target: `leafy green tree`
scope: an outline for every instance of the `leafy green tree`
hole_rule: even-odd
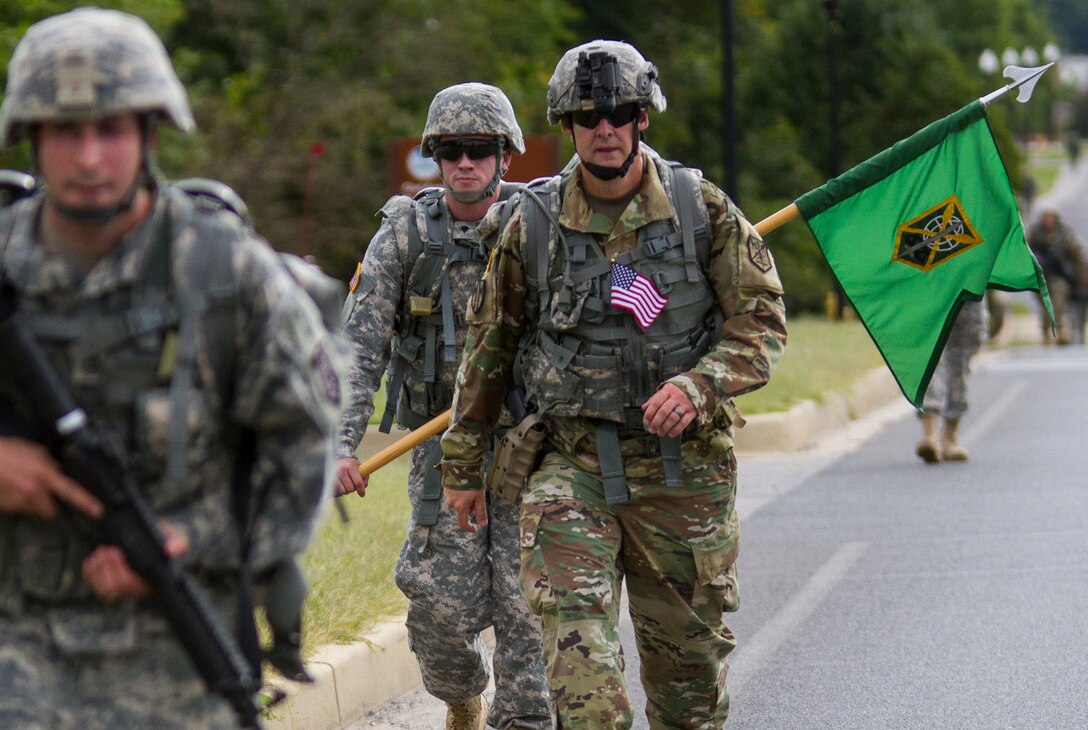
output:
[[[527,134],[544,128],[543,82],[566,39],[564,23],[572,14],[564,3],[550,0],[525,6],[503,2],[400,0],[394,2],[319,0],[301,4],[284,0],[189,0],[187,18],[177,26],[173,41],[190,84],[203,133],[198,150],[199,167],[239,188],[256,213],[258,228],[278,247],[314,254],[331,271],[347,274],[379,223],[374,215],[388,196],[385,159],[390,138],[420,134],[430,99],[444,86],[474,79],[498,85],[510,96]],[[315,143],[323,144],[322,156],[309,154]]]
[[[1069,53],[1088,54],[1088,4],[1081,0],[1040,0],[1039,4],[1046,12],[1056,37],[1055,42],[1064,47],[1064,52]]]
[[[510,96],[526,134],[559,134],[545,122],[545,85],[563,50],[596,37],[629,40],[659,67],[669,110],[653,116],[646,139],[665,155],[703,169],[709,178],[723,183],[721,15],[718,3],[661,3],[650,0],[543,0],[533,4],[496,0],[99,0],[98,4],[140,14],[163,36],[191,97],[200,129],[188,138],[163,129],[159,160],[169,176],[203,174],[236,186],[254,210],[258,228],[276,247],[315,254],[328,270],[347,276],[378,224],[374,214],[389,194],[385,159],[390,138],[419,134],[432,94],[450,84],[472,80],[497,84]],[[821,183],[834,171],[829,122],[832,99],[838,99],[839,170],[851,166],[998,85],[978,71],[978,56],[985,49],[1041,47],[1055,38],[1040,7],[1075,31],[1088,11],[1079,0],[899,0],[837,0],[842,14],[833,33],[822,0],[733,0],[740,198],[749,217],[756,221]],[[794,224],[775,231],[770,242],[781,264],[792,308],[819,309],[829,280],[805,226]],[[1041,84],[1031,105],[997,104],[989,115],[1014,180],[1019,165],[1014,137],[1047,130],[1050,85]],[[29,22],[83,4],[74,0],[24,0],[0,5],[0,59],[6,59]],[[0,165],[27,167],[25,148],[13,154],[0,152]],[[832,90],[827,73],[829,53],[838,60],[839,82]]]

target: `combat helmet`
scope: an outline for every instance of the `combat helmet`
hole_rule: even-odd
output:
[[[438,92],[431,103],[424,128],[420,152],[425,157],[432,157],[440,138],[480,135],[492,136],[499,142],[494,176],[485,190],[471,194],[448,192],[461,202],[472,203],[491,197],[500,183],[503,172],[501,165],[504,151],[508,148],[519,154],[525,151],[524,140],[510,101],[500,89],[491,85],[475,82],[469,82],[448,87]],[[441,178],[441,164],[438,171]]]
[[[571,112],[583,110],[609,111],[619,105],[632,103],[661,112],[666,110],[666,100],[659,85],[657,68],[629,44],[621,41],[595,40],[568,50],[559,61],[548,84],[547,97],[547,116],[549,123],[556,124]]]
[[[583,111],[609,114],[620,105],[635,104],[639,113],[648,108],[658,112],[666,110],[666,100],[659,85],[657,68],[643,57],[633,46],[621,41],[595,40],[568,50],[559,61],[548,84],[547,97],[547,118],[553,125],[575,112]],[[608,167],[582,161],[582,166],[599,179],[609,180],[626,175],[638,154],[642,131],[638,131],[629,154],[620,167]]]
[[[118,11],[96,8],[82,8],[41,20],[30,27],[16,46],[9,65],[6,92],[0,111],[0,145],[11,146],[26,137],[29,124],[48,121],[66,121],[101,117],[123,112],[154,113],[161,115],[180,131],[189,132],[195,125],[186,95],[160,39],[142,18]]]

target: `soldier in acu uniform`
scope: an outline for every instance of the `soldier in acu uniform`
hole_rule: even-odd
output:
[[[491,432],[507,389],[518,386],[547,429],[544,459],[528,479],[521,503],[521,586],[533,611],[541,616],[553,710],[560,728],[629,728],[633,720],[618,633],[621,582],[626,581],[652,727],[721,728],[727,716],[726,657],[736,643],[722,615],[739,607],[734,563],[739,544],[732,431],[741,421],[731,398],[766,384],[787,340],[782,290],[772,257],[759,235],[724,194],[695,171],[664,160],[639,142],[650,111],[666,109],[656,68],[625,42],[595,41],[566,52],[548,85],[548,118],[573,137],[578,160],[560,175],[530,186],[510,202],[513,209],[468,312],[470,327],[449,429],[442,438],[444,494],[466,529],[487,521],[482,475]]]
[[[160,118],[185,132],[194,126],[188,102],[161,42],[142,19],[112,10],[82,9],[36,22],[19,42],[8,67],[7,92],[0,113],[0,139],[6,146],[29,138],[41,191],[0,211],[0,283],[16,292],[21,316],[96,427],[111,436],[129,464],[137,487],[162,523],[166,551],[189,569],[224,626],[231,631],[251,607],[241,586],[292,560],[307,544],[325,487],[331,485],[331,434],[339,418],[347,354],[276,253],[234,213],[168,185],[156,171],[151,160]],[[35,438],[44,436],[14,412],[18,392],[0,400],[0,728],[230,728],[237,724],[231,706],[220,695],[209,693],[194,665],[147,594],[149,589],[118,548],[98,543],[95,520],[105,508],[79,484],[79,474],[65,475]]]
[[[958,431],[961,419],[968,407],[968,380],[971,358],[981,349],[987,338],[989,312],[984,303],[969,300],[964,302],[950,333],[923,400],[923,412],[919,414],[923,435],[916,447],[916,454],[927,463],[936,463],[940,461],[967,461],[970,453],[958,441]]]
[[[382,210],[383,221],[358,267],[346,305],[345,328],[354,345],[350,401],[337,438],[339,494],[365,493],[368,479],[360,476],[354,455],[374,410],[373,396],[389,363],[386,410],[379,430],[388,432],[393,420],[413,430],[449,407],[464,339],[466,305],[488,257],[477,224],[491,205],[514,187],[501,181],[513,154],[524,152],[523,137],[508,99],[497,87],[469,82],[442,90],[431,103],[423,134],[422,155],[436,158],[444,186],[421,191],[414,199],[395,195]],[[447,728],[484,728],[485,721],[495,728],[549,728],[550,722],[538,620],[530,613],[518,589],[517,506],[496,497],[491,504],[494,518],[489,528],[465,534],[443,500],[437,464],[441,455],[437,435],[413,451],[408,487],[413,511],[395,571],[396,584],[410,600],[407,621],[410,639],[428,692],[447,703]],[[480,633],[490,625],[495,628],[495,699],[490,714],[482,694],[489,680],[487,654]]]

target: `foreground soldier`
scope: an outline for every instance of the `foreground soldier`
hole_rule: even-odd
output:
[[[548,86],[548,117],[572,135],[579,160],[569,170],[520,197],[469,308],[470,329],[449,428],[442,440],[445,495],[466,530],[487,523],[481,474],[492,427],[508,387],[523,384],[529,405],[544,418],[550,451],[528,481],[521,508],[521,585],[533,611],[543,616],[543,641],[553,705],[561,728],[626,728],[633,722],[617,628],[621,582],[626,580],[652,727],[721,728],[727,716],[726,656],[736,645],[722,614],[739,606],[735,570],[739,531],[734,509],[736,476],[731,433],[739,417],[730,397],[763,386],[783,351],[786,335],[780,283],[770,254],[760,237],[721,191],[692,171],[664,161],[639,143],[650,110],[665,110],[655,67],[626,43],[598,41],[569,50],[560,61]]]
[[[358,268],[346,306],[346,329],[355,347],[350,404],[338,433],[338,494],[365,493],[368,479],[360,476],[354,455],[374,409],[373,397],[392,354],[387,407],[380,430],[389,431],[395,409],[399,424],[414,429],[449,407],[465,333],[464,313],[475,282],[481,277],[487,255],[476,224],[509,185],[501,182],[514,152],[524,152],[522,136],[509,102],[499,88],[468,82],[439,91],[430,106],[422,141],[422,154],[437,159],[444,187],[427,189],[413,199],[395,195],[382,210],[383,221]],[[447,728],[484,728],[485,718],[493,728],[549,728],[550,722],[538,623],[518,591],[517,506],[496,497],[490,502],[494,517],[490,529],[464,534],[443,501],[437,464],[441,454],[437,435],[413,450],[409,482],[412,513],[395,572],[396,584],[410,600],[406,627],[428,691],[448,704]],[[495,630],[495,705],[489,713],[482,694],[489,680],[487,654],[480,633],[491,624]]]
[[[180,559],[207,593],[219,619],[231,632],[252,610],[245,597],[245,563],[258,579],[265,570],[289,562],[308,542],[330,462],[330,433],[338,419],[346,355],[279,259],[235,214],[169,186],[154,171],[151,158],[160,117],[184,132],[194,127],[185,93],[158,38],[140,18],[110,10],[82,9],[40,21],[27,30],[9,63],[7,92],[0,113],[0,138],[5,146],[29,138],[42,192],[0,211],[0,281],[16,290],[22,315],[91,420],[115,438],[140,491],[163,524],[166,552]],[[149,600],[148,588],[117,547],[98,544],[94,519],[106,509],[34,441],[44,435],[12,409],[14,395],[0,401],[0,728],[226,728],[236,726],[231,706],[206,689],[191,660]]]

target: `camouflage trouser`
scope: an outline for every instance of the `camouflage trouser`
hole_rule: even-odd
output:
[[[408,484],[414,511],[395,571],[396,584],[410,600],[407,621],[411,647],[416,656],[427,692],[448,703],[459,703],[484,692],[490,676],[486,648],[479,633],[493,625],[497,642],[493,659],[496,691],[488,719],[489,724],[501,730],[513,722],[526,728],[551,728],[547,689],[540,645],[539,620],[530,613],[518,587],[518,531],[517,506],[496,498],[489,500],[489,526],[472,534],[462,530],[443,499],[436,525],[424,526],[416,521],[426,473],[431,473],[441,454],[436,436],[414,449]]]
[[[970,360],[979,350],[987,338],[987,310],[981,302],[967,301],[963,306],[951,331],[942,354],[923,399],[923,407],[926,412],[952,419],[959,419],[967,409],[967,382]]]
[[[232,709],[223,699],[209,692],[178,643],[166,633],[139,633],[134,649],[111,655],[61,653],[55,643],[46,618],[41,615],[25,615],[17,619],[0,618],[0,727],[24,730],[119,730],[123,728],[218,728],[229,729],[238,727]]]
[[[556,453],[549,454],[530,481],[521,512],[522,553],[522,588],[534,612],[542,615],[544,648],[553,706],[560,728],[629,728],[633,722],[618,631],[621,580],[626,582],[648,704],[646,710],[652,728],[721,728],[730,709],[725,684],[727,655],[736,646],[733,635],[723,622],[723,612],[737,610],[738,596],[734,564],[739,543],[739,529],[735,513],[735,463],[731,454],[695,465],[685,457],[684,487],[666,488],[659,459],[628,458],[624,464],[632,500],[624,505],[608,506],[603,498],[599,474],[588,473]]]

